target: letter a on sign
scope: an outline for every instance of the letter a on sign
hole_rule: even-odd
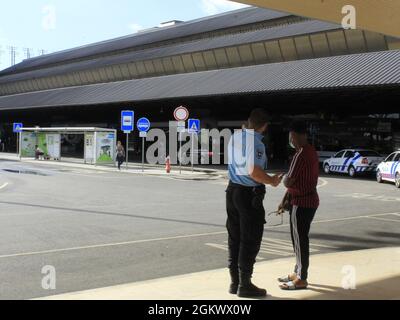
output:
[[[347,14],[343,17],[342,22],[342,27],[347,30],[348,29],[356,29],[356,9],[354,6],[350,5],[347,5],[342,8],[342,14]]]

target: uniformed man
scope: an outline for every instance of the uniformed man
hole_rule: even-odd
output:
[[[246,127],[234,134],[229,143],[228,151],[229,155],[229,184],[226,195],[227,215],[227,228],[229,236],[229,267],[232,281],[229,292],[240,297],[262,297],[267,295],[266,290],[256,287],[251,281],[254,265],[259,252],[264,231],[265,213],[263,202],[266,191],[265,185],[278,186],[282,179],[281,175],[269,176],[265,171],[267,164],[266,148],[262,141],[263,133],[267,131],[268,121],[267,115],[263,109],[256,109],[251,114]]]

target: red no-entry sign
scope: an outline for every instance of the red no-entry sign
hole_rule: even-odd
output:
[[[174,112],[174,117],[176,121],[184,121],[188,120],[189,116],[189,112],[188,109],[182,106],[181,106],[177,108],[176,108]]]

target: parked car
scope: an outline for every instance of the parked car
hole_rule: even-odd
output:
[[[326,174],[333,173],[347,173],[350,177],[354,177],[359,174],[375,172],[379,164],[383,159],[382,155],[373,150],[355,149],[346,149],[337,153],[329,159],[325,160],[323,164],[323,169]]]
[[[376,175],[378,184],[379,183],[383,183],[384,181],[393,182],[394,182],[397,188],[400,188],[400,150],[395,152],[390,155],[383,161],[379,164],[377,170]]]

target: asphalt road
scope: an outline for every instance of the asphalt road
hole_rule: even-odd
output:
[[[65,168],[0,161],[0,299],[27,299],[189,273],[226,267],[226,250],[225,213],[224,202],[226,181],[187,181],[114,172],[108,173],[91,170]],[[350,179],[344,176],[322,177],[319,190],[321,203],[311,234],[313,254],[336,251],[353,250],[400,245],[400,191],[390,184],[378,184],[371,178]],[[274,226],[280,222],[277,217],[269,217],[265,232],[265,239],[258,260],[278,259],[292,255],[287,216],[283,225]],[[53,266],[56,271],[56,290],[42,289],[43,270],[44,266]],[[265,204],[268,212],[273,211],[284,193],[284,187],[275,189],[269,188]]]

